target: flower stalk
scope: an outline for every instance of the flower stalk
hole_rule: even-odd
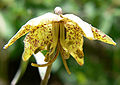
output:
[[[42,80],[41,81],[40,85],[47,85],[50,75],[52,66],[52,64],[50,64],[47,68],[44,79]]]

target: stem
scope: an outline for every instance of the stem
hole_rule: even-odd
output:
[[[28,63],[28,61],[24,62],[22,59],[21,62],[20,66],[18,70],[11,83],[11,85],[16,85],[21,78],[24,74],[24,73],[26,70]]]
[[[49,64],[47,68],[45,76],[43,80],[42,80],[40,85],[47,85],[49,77],[50,77],[51,67],[52,69],[52,64]],[[57,48],[55,56],[53,59],[53,61],[55,61],[57,57],[59,53],[60,47],[59,42],[57,45]],[[54,54],[50,55],[53,56],[54,56]],[[39,64],[38,66],[40,66]],[[55,57],[55,60],[54,59]]]
[[[50,64],[47,68],[45,76],[43,80],[42,80],[40,85],[47,85],[49,77],[50,77],[50,75],[52,64]]]

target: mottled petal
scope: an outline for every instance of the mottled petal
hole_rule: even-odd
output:
[[[113,38],[111,38],[107,35],[101,31],[97,29],[96,28],[91,26],[92,31],[95,39],[98,40],[99,40],[106,43],[116,45],[116,43],[111,39]]]
[[[27,24],[23,26],[22,26],[20,30],[14,35],[4,47],[4,49],[6,49],[11,45],[18,39],[22,36],[29,32],[29,30],[32,26],[28,24]]]
[[[33,26],[37,26],[39,24],[43,24],[50,21],[60,21],[62,18],[55,14],[51,13],[47,13],[43,15],[32,19],[27,22],[26,24],[22,26],[20,30],[14,35],[4,47],[4,49],[6,49],[11,45],[18,39],[30,31],[34,30],[35,29],[37,28]]]
[[[84,33],[84,36],[88,38],[89,39],[94,39],[93,34],[91,29],[91,25],[83,21],[83,20],[76,16],[72,14],[67,14],[62,16],[65,18],[67,18],[73,22],[70,23],[74,23],[77,24],[80,29],[82,29],[82,30]],[[83,33],[82,33],[82,34],[83,34]]]
[[[58,38],[58,34],[59,28],[58,30],[59,26],[58,23],[62,18],[59,16],[55,14],[51,13],[47,13],[43,15],[36,18],[34,18],[30,20],[24,25],[21,28],[16,34],[17,35],[14,35],[8,43],[8,44],[4,46],[4,49],[8,48],[11,45],[19,38],[29,32],[29,35],[28,33],[24,41],[25,45],[23,56],[22,56],[24,61],[28,60],[30,56],[34,53],[35,50],[39,48],[40,50],[47,49],[45,48],[49,47],[49,54],[51,55],[55,50],[57,44]]]
[[[75,52],[71,52],[71,54],[75,59],[80,66],[82,66],[84,63],[84,56],[81,56],[77,54],[81,54],[81,50],[80,52],[76,52],[75,54]]]
[[[25,45],[24,49],[25,47],[23,54],[22,55],[22,59],[25,61],[27,61],[34,52],[36,50],[34,49],[32,44],[26,42]]]
[[[71,23],[71,21],[67,21],[66,23],[65,21],[66,24],[63,22],[60,23],[60,43],[62,47],[65,51],[66,52],[70,53],[80,65],[83,65],[84,64],[84,60],[83,55],[84,57],[83,50],[83,36],[82,35],[79,27],[76,27],[76,24]]]
[[[79,48],[77,50],[70,53],[77,62],[78,64],[82,66],[84,63],[84,59],[83,46],[83,39],[82,37],[80,44],[79,43]]]
[[[54,52],[58,41],[58,30],[56,30],[59,25],[57,27],[57,23],[53,22],[51,18],[51,21],[47,21],[45,22],[44,20],[44,23],[38,24],[39,25],[33,27],[33,29],[29,32],[25,38],[24,42],[25,44],[25,46],[24,50],[25,49],[26,52],[23,52],[27,54],[27,55],[24,56],[24,54],[23,55],[23,60],[26,60],[24,61],[28,60],[31,55],[32,52],[32,54],[36,51],[35,50],[39,49],[40,50],[48,50],[50,56],[53,52]],[[30,47],[28,46],[31,45],[31,47],[29,48],[26,48],[26,47]],[[27,51],[28,50],[32,51],[31,52],[27,52]],[[30,43],[28,44],[26,44],[26,43]]]
[[[63,58],[65,59],[69,59],[70,55],[68,51],[67,53],[61,46],[60,48],[60,52]]]

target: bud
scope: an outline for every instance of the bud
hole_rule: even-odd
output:
[[[54,9],[54,13],[59,15],[62,14],[62,9],[59,7],[57,7]]]

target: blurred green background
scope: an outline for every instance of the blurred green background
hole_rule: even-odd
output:
[[[120,85],[120,0],[0,0],[0,85],[9,85],[17,71],[19,67],[21,61],[21,57],[24,49],[23,39],[25,38],[23,37],[18,40],[11,46],[6,50],[3,50],[3,47],[8,41],[20,28],[23,25],[29,20],[32,18],[36,17],[48,12],[53,12],[53,11],[56,6],[60,6],[63,10],[63,13],[71,13],[76,15],[80,17],[87,22],[91,24],[107,34],[113,38],[117,44],[117,46],[115,46],[109,45],[99,41],[91,41],[85,38],[84,39],[84,45],[85,63],[82,67],[78,65],[76,61],[71,57],[67,61],[69,67],[72,74],[68,75],[63,65],[62,60],[60,56],[58,58],[55,62],[52,68],[52,71],[50,79],[48,83],[48,85]],[[38,69],[31,66],[30,63],[34,61],[35,61],[33,56],[32,56],[29,61],[27,68],[23,76],[17,84],[18,85],[39,85],[41,80],[38,71]]]

